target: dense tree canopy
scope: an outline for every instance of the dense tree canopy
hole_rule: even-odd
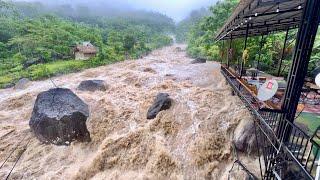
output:
[[[173,43],[169,35],[174,31],[175,25],[172,19],[164,15],[158,13],[141,11],[133,11],[119,12],[111,14],[101,9],[92,9],[82,6],[59,5],[53,6],[45,5],[40,3],[18,2],[5,2],[0,0],[0,88],[23,77],[35,79],[43,78],[50,74],[63,73],[67,72],[104,64],[129,58],[137,58],[148,53],[152,50]],[[72,62],[73,56],[72,50],[75,45],[89,41],[99,48],[98,56],[89,62]],[[25,64],[31,61],[35,64],[27,68]],[[61,67],[51,68],[57,64]],[[70,62],[74,66],[69,66]]]

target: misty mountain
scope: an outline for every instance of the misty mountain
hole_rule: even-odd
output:
[[[150,27],[155,28],[153,30],[161,32],[173,32],[175,27],[174,21],[166,15],[156,12],[149,11],[143,10],[136,10],[127,6],[119,7],[119,3],[114,3],[115,5],[109,5],[110,1],[105,2],[99,1],[94,1],[94,3],[86,4],[87,2],[83,0],[77,1],[73,1],[69,0],[69,5],[67,1],[63,1],[61,0],[56,2],[45,1],[37,2],[17,1],[13,1],[10,3],[14,4],[15,8],[22,16],[35,18],[41,16],[48,14],[78,22],[81,22],[89,24],[96,25],[102,27],[106,26],[106,21],[108,25],[112,25],[112,22],[116,22],[118,25],[118,19],[134,24],[141,24],[141,22],[146,25]]]
[[[93,9],[96,13],[101,14],[107,14],[112,12],[112,14],[120,12],[138,10],[143,10],[148,11],[159,12],[166,15],[171,17],[177,22],[178,22],[185,18],[192,10],[199,9],[203,7],[207,7],[218,0],[174,0],[176,1],[168,0],[160,0],[162,1],[156,0],[13,0],[16,1],[39,2],[46,5],[54,8],[60,6],[71,7],[77,9],[77,7],[85,7],[91,9]]]

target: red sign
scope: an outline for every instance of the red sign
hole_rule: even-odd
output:
[[[274,84],[271,82],[269,82],[267,86],[267,89],[272,89]]]

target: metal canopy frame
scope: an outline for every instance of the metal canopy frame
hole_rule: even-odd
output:
[[[261,148],[265,166],[265,172],[261,179],[274,179],[284,172],[288,167],[286,163],[291,162],[300,169],[299,173],[294,173],[299,175],[299,179],[314,179],[315,175],[313,173],[315,162],[320,151],[320,144],[314,140],[314,136],[311,137],[296,126],[294,122],[298,104],[299,103],[305,76],[306,76],[309,62],[320,19],[320,0],[242,0],[228,21],[218,33],[215,40],[230,40],[229,50],[231,46],[232,39],[240,38],[244,38],[244,49],[246,49],[247,40],[249,36],[264,36],[271,32],[286,31],[286,35],[284,45],[278,67],[278,74],[280,74],[282,61],[284,57],[284,50],[287,45],[288,33],[290,29],[299,28],[297,35],[292,63],[287,80],[288,82],[281,110],[267,109],[260,109],[258,105],[259,103],[251,90],[246,87],[242,80],[243,60],[241,66],[240,77],[229,70],[230,62],[229,56],[227,66],[222,66],[221,71],[233,89],[247,105],[247,106],[256,117],[255,126],[258,130],[257,138],[268,139],[262,145],[258,145],[258,149],[259,155]],[[263,46],[263,37],[260,43],[260,53]],[[312,147],[307,157],[307,147]],[[314,156],[311,156],[313,149],[316,152]],[[311,167],[309,163],[311,160]]]
[[[271,32],[283,31],[289,29],[298,28],[300,24],[305,2],[307,0],[242,0],[226,23],[217,34],[216,41],[230,39],[232,34],[232,38],[238,38],[245,37],[246,33],[246,27],[248,23],[249,29],[248,36],[255,36],[263,34],[267,34]]]

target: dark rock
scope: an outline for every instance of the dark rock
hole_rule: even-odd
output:
[[[206,63],[207,60],[203,58],[198,58],[193,61],[190,63],[193,64]]]
[[[16,85],[14,83],[10,83],[5,85],[4,84],[3,88],[6,89],[14,87]]]
[[[15,84],[14,89],[21,89],[19,90],[23,89],[26,89],[28,86],[30,82],[30,80],[26,78],[23,78],[21,79]]]
[[[89,132],[86,126],[86,121],[89,116],[89,110],[87,105],[77,96],[69,89],[56,88],[51,90],[40,93],[37,97],[29,124],[32,130],[40,141],[44,143],[51,143],[57,145],[69,145],[73,141],[77,140],[83,142],[87,142],[91,140]]]
[[[51,56],[51,58],[55,60],[59,60],[64,59],[64,56],[62,54],[58,53],[52,53]]]
[[[153,104],[149,109],[147,115],[147,119],[154,119],[160,111],[166,110],[170,108],[172,103],[171,104],[172,100],[169,98],[169,94],[165,93],[159,93],[156,98]]]
[[[233,141],[236,148],[237,149],[242,152],[247,152],[249,153],[254,151],[257,149],[256,144],[256,140],[254,123],[253,120],[246,120],[246,119],[241,121],[234,132]]]
[[[85,80],[87,81],[82,81],[78,87],[78,90],[85,91],[106,91],[107,89],[107,88],[104,83],[104,81],[100,80]]]
[[[177,47],[176,46],[175,51],[179,52],[183,52],[184,51],[181,47]]]
[[[236,94],[234,90],[231,90],[231,95],[233,96],[237,95]]]
[[[157,72],[153,69],[149,67],[146,68],[142,71],[145,72],[155,73]]]
[[[27,61],[23,63],[23,68],[25,69],[33,65],[40,64],[41,62],[41,60],[39,59],[29,59],[31,60],[27,60]]]

